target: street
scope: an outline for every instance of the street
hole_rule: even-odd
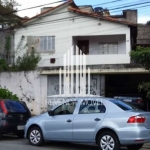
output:
[[[74,150],[97,150],[97,147],[95,146],[80,144],[65,143],[57,142],[49,142],[45,143],[42,147],[39,147],[31,146],[26,139],[20,139],[16,137],[6,136],[5,136],[1,139],[0,144],[0,149],[5,150],[71,150],[69,149]],[[145,143],[144,148],[140,149],[142,150],[150,150],[150,144],[146,144]],[[123,150],[127,150],[124,148],[120,149]]]

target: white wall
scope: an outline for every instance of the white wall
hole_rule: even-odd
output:
[[[130,28],[126,25],[101,20],[101,25],[98,25],[99,21],[100,20],[90,17],[81,16],[77,14],[68,12],[69,13],[62,13],[60,12],[64,12],[67,11],[67,7],[62,9],[57,11],[57,12],[62,14],[57,15],[47,16],[42,18],[38,18],[38,20],[34,22],[32,22],[32,25],[16,30],[15,35],[15,48],[19,42],[22,35],[27,36],[51,36],[55,35],[55,48],[56,46],[55,54],[46,53],[42,54],[42,59],[48,59],[44,61],[41,63],[46,65],[44,66],[57,66],[63,63],[59,59],[56,64],[52,65],[49,62],[49,58],[51,57],[55,57],[61,58],[64,53],[70,49],[73,43],[73,37],[78,36],[88,36],[109,35],[126,35],[125,43],[126,47],[126,54],[123,54],[114,56],[108,55],[107,58],[111,61],[108,63],[112,64],[123,63],[130,63],[129,53],[131,45],[130,36]],[[102,61],[102,60],[101,57],[105,57],[104,55],[98,58],[100,61],[93,59],[93,57],[90,58],[94,64],[105,64],[105,61]],[[67,18],[70,17],[72,18],[60,20],[57,19]],[[88,62],[91,63],[90,59]],[[46,23],[41,23],[41,22],[45,22]],[[59,57],[58,56],[57,54],[59,54]],[[77,15],[78,19],[76,17]],[[53,21],[56,20],[58,21]]]
[[[73,40],[75,45],[77,45],[77,41],[80,40],[89,40],[89,55],[98,54],[98,50],[100,49],[96,49],[99,47],[99,43],[102,42],[102,43],[117,42],[118,44],[118,54],[126,54],[126,44],[125,35],[108,35],[104,36],[94,36],[76,37],[72,38],[75,40]]]
[[[13,72],[7,73],[9,72],[0,73],[0,85],[2,88],[6,88],[18,96],[20,100],[25,101],[30,110],[33,115],[37,115],[41,113],[46,110],[47,105],[46,101],[47,97],[47,76],[43,75],[38,75],[40,74],[36,71],[32,71],[28,72]]]

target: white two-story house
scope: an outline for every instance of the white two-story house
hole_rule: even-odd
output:
[[[54,95],[58,94],[58,78],[59,68],[63,66],[63,55],[69,50],[73,50],[74,56],[79,48],[86,56],[86,65],[90,68],[91,72],[91,93],[101,95],[103,96],[108,95],[113,95],[114,90],[106,90],[106,83],[107,83],[106,79],[108,74],[121,74],[128,73],[132,70],[127,69],[118,68],[119,66],[126,65],[128,66],[130,63],[130,51],[132,50],[136,35],[133,35],[134,31],[136,31],[136,23],[130,22],[124,19],[119,19],[106,15],[102,15],[89,6],[78,7],[72,0],[68,0],[68,1],[56,7],[48,8],[43,9],[41,13],[31,18],[24,21],[22,26],[15,29],[15,50],[17,51],[18,55],[22,55],[25,51],[30,51],[33,46],[40,54],[42,58],[38,66],[42,69],[41,76],[47,76],[45,83],[47,83],[47,95]],[[17,49],[21,39],[21,37],[25,37],[21,49]],[[27,48],[22,48],[27,44]],[[136,73],[136,70],[131,71]],[[117,78],[114,79],[117,81]],[[108,94],[105,92],[108,91]]]

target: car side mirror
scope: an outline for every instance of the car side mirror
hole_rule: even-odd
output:
[[[54,116],[54,111],[50,110],[48,112],[49,116]]]

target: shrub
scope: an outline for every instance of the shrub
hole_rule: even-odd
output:
[[[2,99],[6,99],[19,100],[19,99],[16,94],[14,94],[7,89],[1,88],[0,89],[0,98]]]

